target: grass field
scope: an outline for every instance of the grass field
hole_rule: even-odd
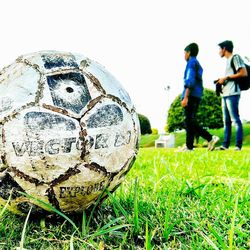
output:
[[[63,214],[54,216],[50,218],[41,218],[20,217],[7,211],[4,207],[0,208],[0,249],[113,249],[250,249],[250,125],[246,124],[244,128],[244,147],[240,153],[232,150],[207,152],[202,140],[194,152],[177,153],[175,149],[157,149],[148,146],[154,146],[154,140],[158,139],[157,135],[142,136],[141,147],[135,163],[120,187],[112,195],[107,191],[108,198],[102,203],[80,215],[76,215],[69,217]],[[176,146],[182,145],[185,140],[185,133],[177,133],[176,138]],[[223,130],[214,130],[213,134],[223,137]]]
[[[35,219],[20,217],[0,208],[0,249],[44,249],[167,249],[250,249],[250,148],[245,147],[240,153],[232,150],[207,152],[204,148],[198,149],[194,152],[176,153],[174,149],[141,148],[135,163],[122,185],[101,204],[94,209],[78,216],[50,218],[39,218]]]

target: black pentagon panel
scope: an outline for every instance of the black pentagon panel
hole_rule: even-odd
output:
[[[76,130],[76,126],[73,121],[56,114],[47,113],[43,112],[28,112],[24,117],[24,122],[27,128],[31,130],[38,130],[38,131],[42,130],[53,129],[62,129],[66,131]]]
[[[24,191],[12,177],[7,173],[1,178],[0,179],[0,197],[1,197],[7,201],[11,193],[12,200],[18,197],[22,196],[19,192],[19,191],[24,192]]]
[[[63,57],[61,54],[55,55],[57,54],[45,54],[41,56],[44,63],[44,67],[47,69],[57,68],[61,67],[59,68],[67,67],[78,68],[78,65],[75,60],[75,58],[72,54],[71,56],[67,55],[67,57]]]
[[[123,120],[123,115],[122,111],[119,106],[112,104],[108,105],[106,105],[102,107],[97,109],[97,112],[90,116],[88,120],[87,121],[87,127],[90,128],[94,128],[105,127],[109,126],[116,125],[120,124]]]
[[[53,104],[56,106],[73,112],[79,114],[80,112],[87,104],[91,99],[91,98],[85,79],[83,75],[79,73],[75,73],[71,72],[72,73],[54,75],[50,76],[47,76],[47,80],[53,101]]]

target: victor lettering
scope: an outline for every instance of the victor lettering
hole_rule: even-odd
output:
[[[84,143],[84,138],[68,137],[70,138],[55,139],[51,139],[47,141],[41,140],[28,141],[20,142],[12,142],[13,149],[17,157],[22,157],[26,154],[29,156],[38,156],[46,154],[51,155],[56,155],[61,153],[64,154],[70,154],[73,148],[81,152],[82,146],[83,141]],[[89,147],[98,150],[103,148],[120,147],[130,143],[131,137],[131,130],[124,133],[118,132],[114,134],[105,133],[89,136],[85,140],[89,142]]]
[[[44,140],[30,141],[26,141],[22,143],[18,142],[12,142],[12,145],[14,149],[16,156],[21,157],[26,153],[30,156],[38,156],[43,154],[46,153],[50,155],[53,155],[61,153],[70,153],[72,148],[73,143],[76,143],[76,138],[72,137],[74,138],[53,139],[52,139],[47,142],[42,141]]]

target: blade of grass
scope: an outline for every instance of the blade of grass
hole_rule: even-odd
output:
[[[151,248],[151,242],[149,232],[148,225],[148,221],[146,221],[146,228],[145,232],[146,230],[145,241],[145,248],[146,250],[150,250]]]
[[[118,217],[120,218],[116,218],[111,221],[102,227],[101,229],[105,229],[112,225],[113,224],[117,223],[117,222],[122,220],[124,218],[122,217]]]
[[[26,218],[25,221],[22,232],[20,244],[20,248],[18,249],[23,250],[24,250],[23,245],[24,247],[25,235],[26,229],[28,221],[32,208],[32,206],[31,206]]]
[[[74,239],[74,235],[76,231],[71,235],[70,242],[70,250],[74,250],[74,244],[73,246]]]
[[[94,212],[96,208],[99,204],[102,197],[103,197],[104,193],[106,193],[108,189],[107,188],[109,184],[110,183],[108,183],[105,188],[104,188],[102,192],[98,197],[97,201],[96,201],[94,206],[92,210],[91,211],[89,218],[87,221],[86,228],[86,232],[89,232],[89,228],[90,222],[94,214]]]
[[[103,235],[117,230],[125,227],[131,226],[130,224],[126,224],[118,225],[111,227],[108,228],[108,226],[114,223],[118,219],[114,219],[116,220],[113,220],[109,223],[103,227],[101,228],[96,232],[92,234],[88,235],[88,237],[95,237]],[[117,218],[120,219],[122,218]]]
[[[235,204],[234,207],[233,216],[231,222],[231,227],[229,233],[229,250],[232,250],[233,248],[233,242],[235,225],[235,221],[237,212],[238,204],[238,196],[236,196]]]
[[[172,226],[170,223],[171,219],[170,221],[170,209],[168,206],[166,209],[164,224],[164,228],[163,235],[166,241],[168,240],[170,233],[172,230],[175,224],[176,223],[172,223]]]
[[[82,232],[82,237],[86,235],[87,234],[86,225],[87,227],[86,214],[85,210],[83,210],[82,217],[82,230],[81,234]]]
[[[129,217],[127,212],[126,211],[122,206],[112,194],[107,190],[106,191],[108,195],[111,199],[113,204],[117,207],[118,207],[120,211],[126,219],[128,221],[129,221]]]
[[[91,238],[89,237],[95,237],[103,235],[109,233],[113,231],[115,231],[122,228],[129,226],[131,225],[129,224],[125,224],[123,225],[119,225],[111,227],[107,229],[103,230],[100,229],[99,231],[92,234],[87,237]]]
[[[12,193],[13,189],[11,189],[10,194],[6,203],[4,206],[1,210],[0,215],[0,219],[6,210],[11,200]]]
[[[207,242],[214,250],[219,250],[219,249],[213,241],[205,234],[201,231],[197,230],[196,230]]]
[[[223,239],[216,231],[212,226],[210,223],[208,226],[209,231],[213,234],[222,248],[224,250],[228,249],[227,248],[226,244],[224,243]]]
[[[134,188],[134,230],[135,234],[138,234],[139,230],[139,217],[138,202],[138,178],[135,179]]]
[[[30,195],[26,193],[24,193],[19,191],[19,193],[28,198],[32,200],[34,200],[39,203],[43,205],[49,209],[50,210],[56,213],[62,217],[71,224],[78,233],[79,233],[79,230],[73,221],[67,216],[55,208],[51,205],[41,200]]]
[[[147,221],[146,219],[146,227],[145,232],[146,230],[145,241],[145,248],[146,250],[150,250],[154,248],[153,247],[151,243],[153,238],[154,238],[155,234],[157,230],[157,229],[156,227],[153,231],[149,231],[148,219]]]

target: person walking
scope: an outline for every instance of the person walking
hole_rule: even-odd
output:
[[[184,52],[184,57],[187,63],[184,73],[184,87],[183,92],[181,98],[181,105],[184,109],[186,130],[186,145],[178,151],[193,151],[194,137],[196,136],[200,136],[208,141],[208,150],[211,151],[215,149],[215,144],[219,141],[219,137],[211,134],[200,126],[197,121],[196,116],[203,92],[203,82],[202,78],[203,70],[199,62],[196,57],[197,57],[199,50],[199,46],[195,43],[191,43],[185,47]]]
[[[238,55],[233,55],[233,41],[227,40],[218,44],[219,48],[219,54],[221,58],[226,57],[226,65],[225,76],[221,77],[217,80],[216,84],[221,84],[222,88],[222,107],[224,127],[224,140],[221,146],[217,149],[221,150],[225,150],[229,148],[230,144],[231,135],[232,127],[232,121],[235,125],[236,129],[236,139],[235,150],[239,151],[242,147],[243,133],[242,121],[241,123],[239,112],[240,90],[239,86],[237,85],[235,81],[237,78],[247,76],[247,71],[243,59]],[[235,74],[232,65],[233,64],[236,71]]]

